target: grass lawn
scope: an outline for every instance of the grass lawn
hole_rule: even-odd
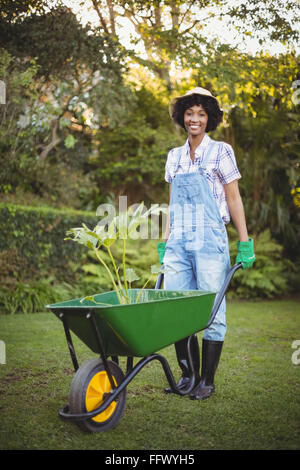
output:
[[[173,395],[164,395],[163,390],[167,383],[162,367],[156,360],[144,368],[128,386],[126,407],[122,418],[116,428],[105,433],[88,434],[83,432],[74,424],[61,422],[56,411],[68,402],[68,396],[73,370],[61,322],[51,313],[0,316],[0,339],[6,344],[6,364],[0,364],[0,449],[29,449],[164,450],[220,450],[273,449],[300,450],[300,365],[292,364],[292,342],[300,339],[300,302],[290,301],[243,302],[228,301],[228,332],[215,382],[217,391],[210,399],[200,402]],[[95,356],[75,337],[74,344],[80,363]],[[179,377],[173,346],[164,349],[162,353],[169,361],[175,377]],[[120,360],[125,366],[125,358]]]

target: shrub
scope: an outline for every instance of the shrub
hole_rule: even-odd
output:
[[[254,241],[255,245],[254,248],[256,259],[252,269],[246,270],[239,270],[236,274],[232,281],[230,290],[228,294],[229,298],[235,297],[248,299],[265,298],[273,298],[282,296],[291,292],[293,288],[291,281],[291,277],[296,274],[297,268],[290,260],[283,258],[283,247],[272,239],[270,231],[267,230],[256,236]],[[237,253],[236,241],[230,242],[230,250],[233,264]]]
[[[0,243],[1,249],[0,254],[1,258],[0,265],[0,279],[2,285],[10,285],[20,281],[36,280],[53,274],[57,279],[72,280],[76,268],[83,260],[86,254],[80,245],[68,243],[64,241],[66,231],[71,227],[79,225],[83,222],[89,225],[95,225],[97,218],[93,213],[64,209],[54,209],[46,207],[31,207],[9,204],[0,204]]]
[[[26,313],[33,313],[45,311],[45,305],[80,296],[77,288],[66,283],[55,283],[53,278],[39,280],[26,282],[17,282],[15,285],[13,290],[8,287],[4,286],[0,288],[0,312],[5,314]]]

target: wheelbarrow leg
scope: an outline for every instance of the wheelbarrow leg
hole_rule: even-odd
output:
[[[127,357],[127,359],[126,374],[128,374],[133,368],[133,357]]]
[[[111,356],[112,361],[113,361],[117,364],[119,364],[119,360],[118,356]]]
[[[75,372],[77,371],[79,367],[77,358],[72,340],[72,339],[67,320],[63,313],[59,313],[59,317],[63,324],[64,329],[68,347],[70,355],[73,365]]]
[[[133,366],[133,357],[127,357],[126,369],[126,373],[130,372],[132,370]],[[111,356],[112,361],[119,365],[119,360],[118,356]]]

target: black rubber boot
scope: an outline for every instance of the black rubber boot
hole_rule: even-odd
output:
[[[183,391],[189,387],[190,383],[190,373],[188,365],[188,361],[187,346],[189,337],[188,337],[175,343],[175,349],[178,363],[182,371],[182,375],[177,385],[178,388]],[[193,364],[196,374],[196,384],[198,384],[200,379],[199,373],[200,365],[200,361],[199,346],[196,334],[191,336],[191,353]],[[176,393],[169,387],[164,389],[165,393]]]
[[[190,395],[190,399],[195,399],[202,400],[210,397],[215,390],[214,383],[214,378],[218,365],[223,345],[223,341],[214,341],[202,339],[202,367],[200,383],[195,388]]]

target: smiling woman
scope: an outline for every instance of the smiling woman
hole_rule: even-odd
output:
[[[164,288],[168,290],[200,290],[219,291],[222,284],[230,268],[230,259],[226,226],[231,217],[237,230],[239,238],[237,263],[241,262],[244,269],[251,267],[255,259],[253,251],[253,240],[248,239],[248,235],[243,206],[238,187],[238,180],[241,176],[238,169],[232,147],[224,142],[216,142],[206,134],[216,129],[222,120],[223,113],[216,99],[208,90],[198,87],[177,98],[171,106],[171,114],[174,121],[187,131],[187,140],[183,146],[170,150],[166,164],[165,180],[170,184],[170,199],[169,222],[165,237],[165,254],[161,257],[166,271],[164,278]],[[189,396],[193,399],[206,399],[214,392],[214,377],[218,364],[226,331],[226,304],[224,299],[211,326],[205,330],[202,346],[202,371],[198,373],[196,387]],[[177,387],[185,391],[190,384],[190,360],[187,348],[188,337],[175,344],[177,359],[183,373]],[[192,336],[192,362],[197,373],[200,368],[200,359],[197,338]],[[166,393],[171,393],[172,389],[166,389]]]

